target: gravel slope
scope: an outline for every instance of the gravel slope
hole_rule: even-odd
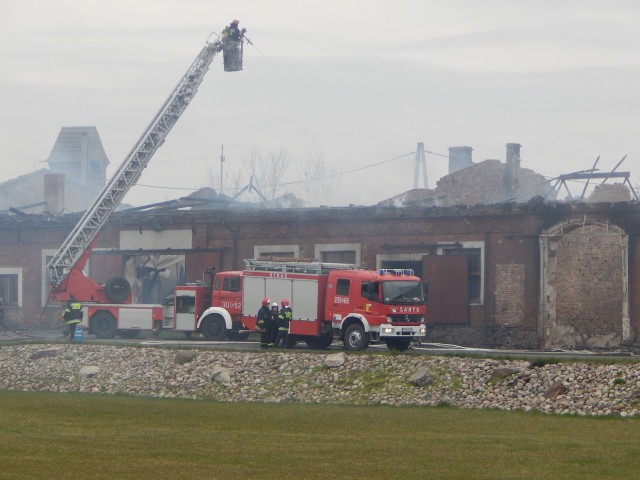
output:
[[[60,345],[25,344],[0,347],[0,389],[142,395],[146,396],[237,401],[328,403],[351,404],[377,404],[398,406],[447,404],[462,408],[520,409],[562,414],[640,416],[640,363],[565,363],[537,365],[528,361],[384,354],[333,354],[273,351],[257,352],[230,352],[74,344]]]

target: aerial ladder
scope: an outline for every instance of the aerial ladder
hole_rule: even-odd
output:
[[[140,138],[91,206],[85,213],[48,264],[50,272],[51,299],[58,301],[66,301],[72,293],[77,300],[101,303],[131,303],[131,287],[126,279],[119,277],[111,279],[102,285],[85,276],[83,270],[90,256],[99,232],[130,189],[138,180],[146,166],[187,107],[193,98],[215,56],[222,51],[225,58],[224,71],[242,71],[243,36],[236,41],[218,38],[212,41],[210,36],[202,49],[162,106]]]

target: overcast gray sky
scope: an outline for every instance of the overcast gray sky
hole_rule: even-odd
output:
[[[224,144],[227,171],[241,170],[252,149],[263,153],[286,147],[291,162],[286,181],[295,182],[309,157],[322,155],[334,173],[362,169],[332,178],[333,196],[323,203],[334,205],[374,203],[413,188],[413,158],[407,155],[422,141],[428,151],[447,155],[449,146],[472,146],[475,163],[489,158],[504,160],[506,143],[521,143],[522,166],[551,177],[590,167],[600,154],[599,168],[609,171],[626,154],[628,158],[618,170],[631,172],[635,180],[640,174],[640,2],[633,0],[483,0],[331,0],[315,1],[109,0],[0,0],[0,153],[2,182],[42,167],[62,126],[96,126],[111,163],[108,175],[120,164],[211,34],[238,17],[256,47],[246,46],[244,72],[223,73],[221,58],[216,58],[198,93],[125,201],[137,205],[175,198],[203,186],[218,187],[220,147]],[[430,153],[427,157],[430,188],[446,171],[447,159]]]

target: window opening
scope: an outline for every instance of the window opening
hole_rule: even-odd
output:
[[[349,294],[350,280],[348,279],[339,279],[337,280],[336,289],[336,293],[337,295],[348,296]]]
[[[18,290],[19,288],[18,279],[19,281],[18,274],[0,274],[0,297],[4,305],[18,305]]]
[[[321,261],[327,263],[339,263],[356,264],[356,252],[353,250],[346,251],[321,251]]]
[[[224,291],[233,292],[239,292],[240,290],[240,278],[236,276],[237,277],[225,277],[223,283],[223,289]]]

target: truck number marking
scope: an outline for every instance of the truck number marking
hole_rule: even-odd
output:
[[[242,303],[238,301],[232,301],[234,302],[227,301],[223,301],[222,303],[222,307],[226,309],[241,309],[242,307]]]
[[[334,304],[343,304],[347,305],[351,302],[350,301],[349,297],[334,296]]]

